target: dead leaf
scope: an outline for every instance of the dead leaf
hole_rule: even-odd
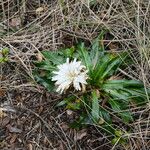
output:
[[[12,18],[9,23],[10,26],[13,27],[17,27],[21,25],[21,20],[18,16],[18,18]]]
[[[78,132],[77,133],[74,137],[74,139],[75,141],[80,140],[87,135],[86,129],[84,129]]]
[[[4,127],[10,122],[10,118],[8,117],[3,118],[5,119],[1,119],[1,120],[0,123],[1,121],[1,126]]]
[[[117,50],[119,47],[117,43],[111,43],[107,46],[111,49],[110,50],[114,51],[112,50]]]
[[[13,144],[16,140],[18,136],[17,134],[13,134],[10,140],[10,144]]]
[[[44,10],[44,8],[42,7],[38,7],[36,10],[36,14],[41,14]]]
[[[73,114],[73,111],[71,110],[66,110],[67,114],[68,116],[69,114],[69,116]]]
[[[22,131],[22,130],[15,127],[13,127],[9,124],[8,126],[7,124],[7,130],[8,128],[9,132],[14,133],[21,133]]]
[[[122,79],[118,76],[112,76],[107,80],[119,80]]]
[[[2,118],[6,116],[8,115],[4,112],[4,109],[0,107],[0,118]]]
[[[4,140],[0,142],[0,149],[2,149],[8,145],[6,141],[7,140]]]
[[[70,128],[69,127],[67,124],[63,123],[60,124],[60,125],[63,130],[66,131]]]
[[[6,91],[0,88],[0,97],[1,97],[5,96]]]
[[[17,111],[11,106],[10,105],[8,102],[5,102],[1,104],[1,106],[4,112],[12,112],[13,113]]]
[[[42,61],[43,59],[43,55],[39,52],[37,55],[37,59],[38,61]]]
[[[33,147],[31,143],[29,143],[28,146],[28,150],[33,150]]]
[[[53,144],[52,145],[51,140],[50,142],[46,136],[45,135],[43,142],[45,146],[52,146]]]
[[[42,113],[44,109],[43,106],[40,106],[38,109],[38,113],[41,114]]]
[[[64,150],[64,147],[62,141],[59,141],[60,145],[59,143],[59,150]]]

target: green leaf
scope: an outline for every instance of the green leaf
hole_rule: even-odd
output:
[[[70,58],[72,57],[75,51],[75,48],[73,47],[69,48],[68,48],[64,50],[63,49],[63,53],[65,57]]]
[[[103,42],[102,44],[103,37],[105,33],[105,31],[102,31],[97,38],[93,40],[91,49],[90,56],[92,59],[93,60],[98,56],[102,55],[101,56],[101,58],[104,54],[104,50],[105,52],[104,46]]]
[[[104,81],[103,88],[107,89],[105,88],[110,89],[117,89],[130,88],[130,89],[135,88],[143,88],[144,87],[142,82],[134,80],[128,80],[122,79],[124,80],[107,80],[105,83]]]
[[[3,48],[1,52],[4,57],[8,55],[9,53],[9,49],[7,48]]]
[[[37,67],[42,70],[44,70],[51,71],[51,72],[55,70],[57,68],[53,65],[52,64],[52,63],[47,60],[39,62],[34,62],[34,63],[36,66]]]
[[[114,135],[114,130],[115,130],[113,126],[114,125],[105,121],[105,123],[100,126],[102,126],[104,131],[109,134]]]
[[[70,96],[63,99],[65,100],[63,100],[57,104],[57,107],[64,106],[62,105],[68,104],[72,102],[73,103],[75,101],[76,97],[72,95]]]
[[[110,60],[110,59],[109,55],[105,55],[101,60],[98,61],[100,62],[98,62],[96,67],[95,68],[93,72],[93,78],[92,78],[94,82],[98,82],[99,79],[103,74],[107,67]]]
[[[58,65],[64,63],[64,59],[65,60],[63,56],[60,56],[63,54],[60,52],[52,52],[46,51],[42,51],[43,56],[49,61],[53,63],[54,65]]]
[[[3,63],[4,61],[4,59],[2,58],[0,58],[0,63]]]
[[[115,130],[115,134],[117,137],[121,137],[123,134],[124,133],[120,130]]]
[[[129,110],[127,110],[128,106],[126,103],[120,103],[115,100],[111,99],[108,100],[110,101],[108,101],[111,106],[113,110],[113,112],[116,112],[120,117],[121,115],[121,119],[122,118],[124,122],[129,123],[131,121],[133,121],[133,118]]]
[[[82,61],[89,71],[90,71],[91,64],[91,60],[88,52],[84,45],[84,43],[82,43],[78,45],[78,52]]]
[[[114,111],[116,112],[121,110],[120,107],[119,103],[116,101],[111,99],[108,101]]]
[[[87,114],[86,114],[82,112],[82,113],[79,118],[72,123],[70,125],[71,128],[80,129],[82,127],[86,126],[87,118]]]
[[[108,64],[107,69],[106,67],[105,71],[102,76],[101,75],[99,80],[104,80],[106,78],[112,76],[110,75],[114,75],[112,74],[117,71],[117,69],[119,66],[121,62],[120,58],[116,57],[112,59]]]
[[[81,104],[79,103],[73,102],[75,103],[71,102],[68,102],[66,107],[67,109],[76,110],[80,110],[81,108]]]
[[[135,100],[135,102],[140,103],[143,101],[143,102],[148,100],[147,97],[145,89],[143,83],[139,81],[133,80],[109,80],[105,82],[104,83],[101,87],[106,93],[107,91],[107,94],[113,96],[111,97],[125,100]],[[147,87],[147,92],[148,96],[150,95],[150,91]]]
[[[90,7],[91,6],[95,4],[97,4],[97,0],[89,0]]]
[[[107,111],[101,107],[100,109],[100,113],[99,111],[101,117],[109,124],[113,123],[112,122],[112,120],[108,111]]]
[[[97,122],[99,121],[100,117],[99,112],[100,114],[100,110],[99,107],[100,109],[99,104],[99,99],[98,101],[99,95],[98,97],[97,92],[95,89],[92,93],[92,109],[91,114],[94,121]]]
[[[0,50],[0,63],[3,63],[8,61],[8,59],[9,49],[7,48],[2,48],[4,49]]]
[[[128,110],[124,111],[119,113],[122,118],[124,122],[129,123],[129,122],[134,120],[133,119],[131,112]]]
[[[117,137],[113,138],[111,142],[112,142],[113,145],[117,144],[118,142],[119,144],[120,138],[121,137]]]
[[[53,91],[55,88],[53,87],[55,87],[53,82],[45,76],[42,76],[42,77],[38,74],[39,73],[35,71],[33,74],[36,81],[41,84],[49,91]]]
[[[65,100],[63,100],[56,105],[58,107],[65,106],[63,105],[67,104],[67,101]]]
[[[103,56],[97,63],[92,73],[91,72],[92,76],[91,74],[92,81],[94,84],[95,82],[97,86],[101,87],[101,83],[102,85],[104,80],[105,81],[106,78],[110,77],[116,72],[118,67],[121,63],[121,59],[117,56],[109,55],[111,54],[107,54]]]
[[[121,90],[117,90],[113,89],[115,90],[108,89],[103,90],[108,93],[108,95],[112,96],[114,99],[121,99],[127,101],[130,99],[128,98],[132,98],[132,95],[129,93]]]

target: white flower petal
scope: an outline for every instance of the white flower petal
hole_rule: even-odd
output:
[[[74,80],[73,84],[74,88],[78,91],[78,90],[82,90],[81,89],[79,82],[75,82]]]
[[[52,77],[52,81],[56,81],[55,83],[56,87],[57,85],[58,87],[56,91],[62,93],[68,89],[69,89],[69,88],[72,84],[73,86],[75,89],[75,90],[79,90],[83,89],[84,91],[85,87],[86,83],[87,85],[86,79],[88,78],[87,73],[89,71],[87,71],[85,66],[81,64],[81,61],[77,61],[76,57],[73,61],[69,62],[69,58],[67,58],[66,63],[62,64],[57,66],[58,70],[59,71],[53,71],[54,76]]]

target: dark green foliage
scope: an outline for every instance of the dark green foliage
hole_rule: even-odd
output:
[[[87,90],[83,93],[74,93],[71,95],[66,93],[66,97],[56,106],[64,106],[68,109],[71,109],[79,113],[79,118],[75,122],[71,124],[71,127],[80,128],[84,125],[95,125],[100,126],[103,130],[110,134],[114,136],[112,143],[121,142],[119,143],[126,141],[121,136],[125,133],[116,128],[116,124],[121,120],[122,123],[127,124],[134,121],[134,117],[131,112],[132,102],[135,105],[145,105],[147,102],[147,97],[150,96],[150,89],[144,87],[143,83],[139,81],[133,80],[123,79],[117,80],[113,80],[110,78],[117,75],[119,67],[124,67],[124,61],[129,58],[125,52],[119,55],[115,54],[117,53],[106,52],[102,43],[104,32],[102,32],[93,42],[90,48],[85,47],[84,43],[77,44],[77,47],[73,47],[62,50],[58,52],[44,51],[42,53],[45,59],[43,61],[35,63],[37,71],[36,70],[35,76],[36,80],[43,85],[50,91],[53,91],[55,88],[54,84],[51,80],[52,75],[53,77],[52,71],[54,71],[57,65],[61,64],[65,62],[67,57],[71,59],[76,58],[81,61],[87,68],[89,77],[88,81]]]

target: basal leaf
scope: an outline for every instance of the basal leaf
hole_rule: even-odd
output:
[[[47,60],[39,62],[37,62],[34,63],[36,66],[37,67],[42,70],[52,71],[55,70],[56,67],[53,66],[52,63]]]
[[[100,108],[100,113],[99,113],[102,118],[108,123],[111,124],[109,123],[113,123],[112,122],[109,112],[104,109],[101,107]]]
[[[117,90],[113,89],[115,90],[110,89],[106,89],[103,91],[108,92],[106,93],[115,99],[118,99],[128,101],[130,97],[131,99],[132,97],[133,96],[129,93],[122,90]]]
[[[54,89],[54,83],[50,80],[45,77],[41,77],[37,74],[34,73],[35,80],[39,83],[43,85],[48,91],[53,91]]]
[[[90,56],[92,60],[96,59],[97,56],[102,57],[104,55],[104,51],[105,51],[103,42],[102,42],[104,34],[105,34],[105,31],[102,31],[97,38],[93,40],[91,49]]]
[[[122,118],[124,122],[129,123],[129,122],[134,120],[133,119],[131,112],[128,110],[124,111],[119,113],[119,114]]]
[[[121,119],[122,118],[124,122],[129,123],[127,122],[133,121],[132,115],[131,114],[129,110],[127,110],[128,106],[128,104],[124,103],[120,103],[117,101],[113,99],[109,99],[109,101],[108,101],[111,106],[113,111],[116,112],[120,117],[121,115]]]
[[[90,71],[90,68],[92,64],[91,65],[91,60],[88,52],[84,45],[84,43],[82,43],[78,45],[78,52],[82,61],[89,71]]]
[[[100,114],[100,110],[99,107],[100,109],[99,104],[99,99],[97,98],[99,98],[96,91],[94,90],[92,93],[92,109],[91,114],[94,120],[94,121],[98,122],[100,118],[99,112]]]
[[[61,56],[62,54],[61,52],[50,52],[50,51],[42,51],[43,56],[49,61],[52,62],[54,65],[58,65],[64,63],[64,57],[63,56]],[[61,55],[60,54],[61,54]]]
[[[65,57],[70,58],[72,57],[75,51],[75,48],[73,47],[69,48],[68,48],[64,50],[63,49],[63,53]]]
[[[94,70],[93,71],[93,75],[92,79],[94,82],[98,82],[99,79],[103,74],[107,67],[110,60],[110,59],[109,55],[105,55],[101,60],[99,60]]]
[[[131,88],[143,88],[144,86],[142,85],[144,84],[139,81],[133,80],[128,80],[122,79],[124,80],[108,80],[104,82],[103,87],[103,88],[107,89],[105,88],[110,89],[116,89]]]
[[[117,69],[121,63],[121,61],[119,57],[115,57],[117,58],[113,58],[108,64],[107,69],[106,67],[105,71],[101,77],[100,75],[100,80],[104,79],[103,80],[106,78],[111,76],[112,74],[113,76],[113,72],[114,74],[117,70]]]

